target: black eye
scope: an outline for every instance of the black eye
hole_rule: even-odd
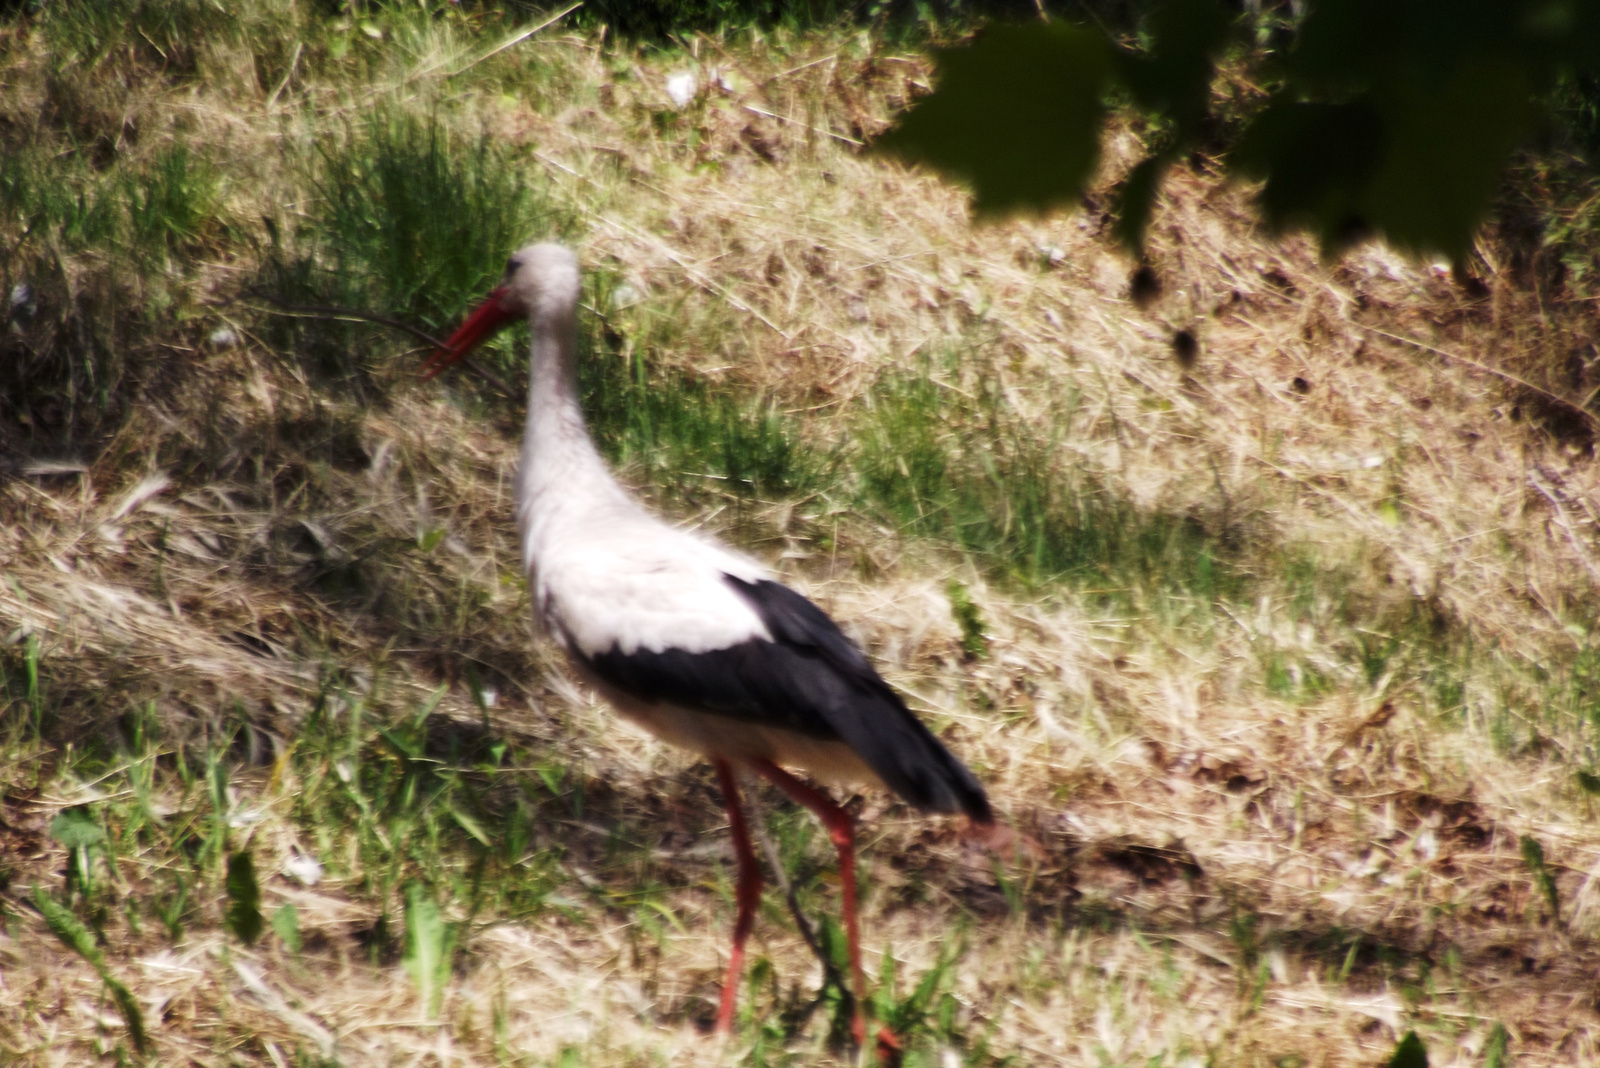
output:
[[[505,272],[507,276],[514,274],[520,267],[522,263],[514,256],[508,259]]]

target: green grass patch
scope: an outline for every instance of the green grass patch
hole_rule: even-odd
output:
[[[828,457],[805,444],[798,422],[780,412],[773,400],[736,394],[680,372],[651,371],[641,353],[596,355],[581,362],[580,383],[592,432],[602,452],[613,464],[637,470],[654,492],[673,497],[702,490],[709,483],[735,496],[775,499],[802,493],[817,485],[829,468]]]
[[[48,44],[57,69],[86,73],[118,57],[127,57],[170,72],[193,73],[196,43],[232,28],[235,20],[223,9],[199,0],[108,0],[85,4],[41,3],[38,29]]]
[[[637,470],[639,479],[667,498],[698,494],[710,480],[730,494],[776,500],[816,492],[873,516],[911,538],[942,543],[978,561],[994,574],[1032,589],[1060,583],[1124,600],[1171,594],[1199,602],[1244,596],[1249,581],[1210,515],[1140,509],[1079,463],[1068,447],[1075,407],[1070,395],[1043,429],[1014,412],[998,393],[952,360],[946,368],[884,375],[861,404],[827,432],[819,432],[766,398],[737,392],[681,372],[656,367],[648,346],[610,344],[603,324],[588,330],[588,351],[580,360],[581,387],[592,433],[610,462]],[[609,280],[603,276],[591,289],[597,307],[605,307]],[[938,380],[945,371],[972,380],[958,389]]]
[[[460,967],[471,967],[474,931],[558,909],[568,923],[605,923],[627,915],[636,952],[661,952],[648,944],[688,930],[676,910],[685,874],[634,839],[638,802],[609,796],[598,806],[585,800],[585,777],[543,750],[436,713],[433,700],[405,708],[357,698],[332,685],[271,763],[251,764],[240,735],[226,730],[185,744],[163,738],[153,706],[75,746],[55,747],[32,728],[31,703],[66,689],[47,658],[29,666],[10,654],[0,658],[0,759],[42,770],[37,786],[64,797],[93,788],[92,798],[55,816],[50,837],[69,854],[65,879],[36,880],[31,907],[100,973],[134,1043],[143,1040],[136,1006],[98,946],[142,954],[221,930],[232,944],[265,959],[328,959],[330,937],[348,937],[370,965],[409,975],[423,1016],[440,1016]],[[993,1063],[949,989],[967,944],[958,938],[930,971],[901,976],[891,960],[870,992],[877,1011],[924,1061],[949,1045],[964,1049],[966,1064]],[[849,1024],[849,1002],[833,987],[813,998],[803,984],[781,982],[769,961],[752,960],[741,1029],[777,1063],[789,1062],[796,1042],[841,1040]],[[808,813],[779,806],[767,824],[821,943],[843,973],[846,960],[835,891],[825,884],[834,853]],[[297,909],[270,890],[314,857],[341,895],[377,914],[370,927],[352,932],[306,927]],[[572,819],[616,828],[610,839],[572,837]],[[787,927],[790,920],[774,893],[766,902],[764,921]],[[0,889],[18,884],[12,858],[0,862]],[[295,862],[277,852],[286,822],[295,842]],[[732,879],[731,865],[718,865],[717,879]],[[865,879],[864,900],[871,902],[875,887]]]
[[[441,332],[501,280],[508,256],[524,244],[562,230],[562,217],[516,152],[486,132],[472,135],[458,131],[438,109],[426,115],[381,105],[372,116],[351,126],[339,137],[318,143],[304,163],[306,181],[315,198],[303,221],[285,233],[287,224],[273,221],[263,287],[280,299],[303,304],[340,306],[379,312]],[[315,367],[333,374],[351,373],[362,360],[393,350],[372,326],[325,319],[278,318],[270,336],[275,345],[300,352]],[[490,362],[522,371],[525,359],[496,344],[488,349]]]
[[[208,239],[216,238],[223,223],[222,178],[216,166],[200,149],[177,140],[139,158],[119,159],[110,167],[100,167],[82,150],[53,151],[50,147],[20,147],[0,158],[0,236],[8,237],[18,259],[9,266],[19,282],[27,271],[51,270],[49,258],[95,253],[102,267],[134,279],[159,271],[184,270]]]
[[[1222,538],[1200,515],[1139,508],[1078,461],[1069,447],[1078,398],[1068,390],[1044,427],[1019,416],[990,380],[950,364],[944,368],[928,366],[918,373],[893,372],[883,376],[867,400],[851,458],[859,503],[911,536],[943,541],[1029,588],[1058,582],[1102,592],[1115,599],[1135,599],[1144,592],[1165,592],[1203,601],[1240,595],[1246,584]]]
[[[352,895],[376,904],[383,918],[365,941],[375,961],[399,953],[402,925],[388,920],[405,898],[408,929],[415,940],[421,909],[447,907],[459,916],[520,917],[539,912],[563,878],[557,848],[534,841],[534,829],[568,808],[573,784],[500,768],[524,768],[538,757],[473,725],[434,716],[432,703],[394,712],[330,694],[311,711],[289,748],[268,771],[246,762],[238,729],[186,744],[163,740],[153,705],[72,744],[56,746],[34,707],[63,689],[37,661],[8,652],[0,658],[0,751],[8,763],[23,760],[43,776],[33,784],[70,791],[82,783],[96,783],[98,798],[61,811],[50,824],[49,835],[68,852],[66,878],[49,895],[99,940],[158,931],[177,944],[195,924],[221,926],[246,945],[272,931],[292,952],[301,949],[299,917],[278,909],[268,922],[260,885],[277,872],[278,858],[253,845],[256,826],[285,817],[331,875],[343,879]],[[424,932],[430,1000],[440,983],[438,931]],[[14,881],[17,871],[0,863],[0,887]]]
[[[388,719],[362,702],[328,696],[314,709],[296,746],[301,785],[295,796],[293,815],[332,869],[358,881],[362,890],[390,908],[407,882],[430,888],[438,900],[455,902],[473,916],[485,907],[502,916],[538,913],[557,881],[550,857],[527,855],[529,814],[551,800],[535,779],[495,772],[512,754],[512,746],[480,729],[434,716],[431,703],[398,717]],[[371,951],[380,956],[391,951],[396,933],[384,922],[374,933]]]
[[[184,142],[169,142],[137,156],[114,154],[101,161],[92,146],[42,138],[30,143],[0,133],[0,297],[6,298],[0,325],[0,449],[72,451],[104,438],[129,411],[141,381],[160,373],[158,341],[186,340],[183,324],[200,298],[192,284],[200,260],[229,239],[222,174],[204,150]]]

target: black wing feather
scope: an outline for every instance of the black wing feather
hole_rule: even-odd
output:
[[[807,736],[846,743],[900,796],[923,811],[962,812],[986,823],[992,816],[984,791],[970,771],[935,738],[873,668],[868,660],[825,613],[795,591],[770,580],[749,582],[725,574],[724,578],[760,616],[773,640],[755,639],[717,650],[689,653],[679,650],[621,652],[616,649],[583,659],[601,680],[636,697],[785,729]]]

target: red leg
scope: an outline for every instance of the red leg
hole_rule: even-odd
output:
[[[823,794],[769,761],[755,759],[750,766],[796,802],[810,809],[824,824],[838,853],[843,915],[856,1005],[852,1030],[858,1045],[865,1041],[865,1025],[863,1016],[864,984],[860,950],[853,840],[853,818]]]
[[[742,973],[745,942],[752,928],[761,893],[762,879],[751,844],[740,802],[736,778],[732,768],[725,760],[713,759],[728,816],[738,863],[738,876],[736,892],[737,914],[730,957],[715,1025],[716,1032],[731,1032],[733,1015]]]

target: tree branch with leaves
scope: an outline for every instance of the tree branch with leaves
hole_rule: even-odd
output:
[[[1260,182],[1256,197],[1263,220],[1274,230],[1309,229],[1330,256],[1367,237],[1380,236],[1401,249],[1464,260],[1515,153],[1536,143],[1552,125],[1554,92],[1565,83],[1600,76],[1600,5],[1590,0],[1323,0],[1263,14],[1258,3],[1241,12],[1219,0],[1165,0],[1154,5],[1131,35],[1062,21],[990,26],[969,43],[936,51],[937,85],[879,141],[879,148],[970,184],[979,215],[1046,210],[1080,201],[1097,168],[1107,119],[1116,112],[1141,114],[1148,122],[1147,154],[1117,183],[1115,234],[1131,249],[1139,252],[1165,170],[1198,147],[1217,148],[1230,175]],[[1215,88],[1221,72],[1263,88],[1264,96],[1243,115],[1228,112]]]

